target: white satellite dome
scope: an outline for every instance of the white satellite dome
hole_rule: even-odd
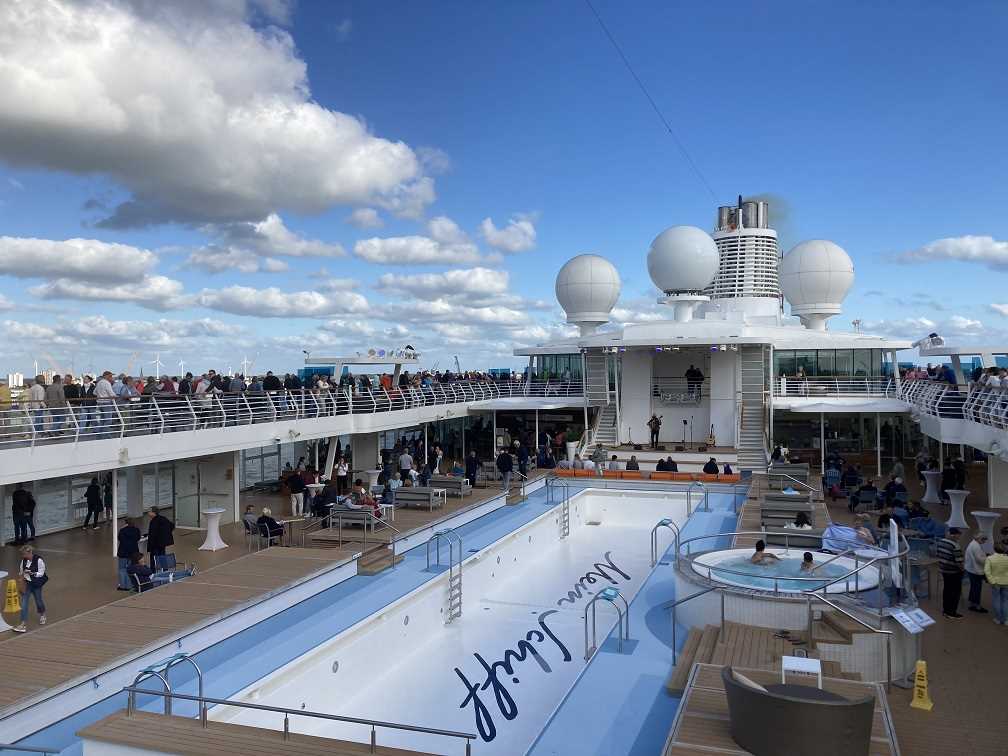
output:
[[[841,305],[853,283],[854,273],[852,261],[846,252],[838,245],[830,241],[817,239],[804,241],[796,245],[783,258],[779,267],[781,290],[791,307],[792,314],[798,315],[807,327],[817,330],[824,330],[826,319],[841,312]]]
[[[661,233],[652,241],[647,258],[648,271],[653,282],[661,291],[670,294],[702,291],[713,279],[719,267],[719,254],[716,244],[711,236],[700,228],[689,226],[672,226]]]
[[[621,287],[620,277],[615,267],[603,257],[591,254],[582,254],[571,259],[562,267],[556,277],[555,290],[557,300],[566,313],[568,322],[579,326],[582,336],[591,333],[600,325],[608,322],[610,313],[619,298]]]

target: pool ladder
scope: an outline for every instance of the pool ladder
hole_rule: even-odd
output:
[[[431,567],[431,547],[433,543],[435,554],[435,565],[441,565],[440,556],[441,542],[445,541],[449,547],[448,611],[445,621],[446,626],[462,616],[462,570],[463,548],[461,537],[451,529],[443,529],[435,532],[427,542],[427,569]]]
[[[562,491],[562,497],[559,512],[559,538],[564,539],[570,535],[570,518],[569,503],[570,495],[569,486],[566,480],[554,477],[547,480],[548,503],[552,503],[553,492],[557,487]]]

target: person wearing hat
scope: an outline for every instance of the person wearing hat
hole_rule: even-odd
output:
[[[944,617],[956,619],[963,617],[958,611],[958,607],[961,596],[964,567],[964,559],[963,552],[959,545],[958,540],[961,531],[957,528],[953,527],[948,529],[947,535],[937,541],[937,553],[938,565],[943,581],[942,612]]]
[[[974,532],[973,538],[965,550],[964,565],[966,574],[969,580],[970,586],[968,598],[968,607],[970,611],[981,613],[988,613],[981,605],[981,599],[982,587],[985,579],[984,570],[984,564],[987,558],[983,545],[988,537],[980,530]]]

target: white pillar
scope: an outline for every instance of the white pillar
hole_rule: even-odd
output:
[[[236,450],[233,454],[232,489],[233,507],[233,521],[237,523],[241,520],[240,501],[240,478],[242,459],[242,454],[241,450]]]
[[[893,367],[893,378],[895,385],[897,398],[902,396],[902,387],[901,378],[899,372],[899,367],[896,350],[890,351]]]
[[[497,413],[496,409],[493,410],[492,431],[492,451],[491,453],[493,457],[497,457]]]
[[[876,413],[875,423],[876,421],[876,439],[877,461],[877,477],[881,478],[882,474],[881,449],[880,413]]]
[[[582,349],[581,351],[582,363],[582,380],[583,400],[584,422],[584,433],[582,437],[587,433],[589,424],[588,421],[588,379],[587,373],[586,350]]]
[[[613,355],[615,393],[616,411],[616,424],[615,428],[616,434],[616,446],[619,447],[621,443],[620,438],[621,419],[620,404],[621,391],[620,386],[620,360],[617,353]]]
[[[327,480],[331,478],[333,469],[335,462],[336,449],[338,438],[338,436],[333,436],[328,438],[328,446],[324,474],[325,479]]]
[[[127,512],[128,516],[137,518],[143,515],[145,504],[143,500],[143,481],[142,468],[138,466],[127,467]]]
[[[538,408],[534,410],[535,416],[535,436],[534,447],[536,451],[536,455],[538,456],[538,448],[540,444],[539,412]]]
[[[314,469],[317,473],[319,470],[319,443],[320,439],[315,439],[313,446],[314,448]]]
[[[820,441],[821,463],[821,473],[825,476],[825,443],[824,420],[824,413],[820,412]]]
[[[118,504],[118,470],[114,468],[111,472],[112,506],[113,506],[113,524],[112,553],[114,557],[117,556],[118,547],[116,535],[118,531],[117,523],[119,511]]]
[[[461,419],[461,452],[463,468],[465,465],[466,454],[465,445],[465,428],[466,424],[467,416],[463,416]]]

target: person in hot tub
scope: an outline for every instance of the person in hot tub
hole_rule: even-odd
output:
[[[779,558],[774,554],[765,551],[766,545],[763,540],[758,540],[755,546],[755,551],[750,561],[755,564],[761,564],[779,561]]]
[[[814,560],[813,556],[811,552],[804,552],[803,556],[803,560],[800,568],[802,572],[810,572],[815,568]]]

